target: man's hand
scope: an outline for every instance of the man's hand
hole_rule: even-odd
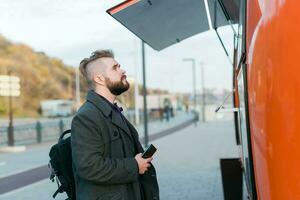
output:
[[[135,156],[135,160],[137,161],[139,169],[139,174],[144,174],[145,172],[145,170],[146,172],[149,166],[150,168],[150,162],[151,162],[153,158],[151,157],[146,159],[142,158],[142,153],[140,153]]]

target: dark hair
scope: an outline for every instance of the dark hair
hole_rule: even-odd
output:
[[[80,62],[80,66],[79,67],[80,71],[87,81],[88,81],[89,85],[91,84],[87,74],[87,72],[86,68],[89,63],[100,58],[107,57],[114,58],[114,54],[113,53],[111,50],[97,50],[93,52],[90,57],[86,58],[85,58]]]

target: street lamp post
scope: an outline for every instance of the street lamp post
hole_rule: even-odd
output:
[[[145,135],[144,139],[145,147],[148,147],[149,138],[148,135],[148,123],[147,106],[147,94],[146,79],[146,75],[145,58],[145,44],[142,40],[142,60],[143,78],[143,96],[144,114],[144,129]]]
[[[137,50],[138,48],[138,41],[135,37],[134,39],[134,59],[134,77],[135,81],[134,86],[135,106],[135,124],[138,125],[140,124],[140,120],[139,107],[140,109],[139,100],[139,93],[138,76],[138,64],[137,60],[138,54]]]
[[[206,121],[205,116],[205,109],[206,105],[205,98],[205,90],[204,81],[205,83],[204,76],[204,65],[203,67],[204,63],[202,61],[200,64],[201,68],[201,72],[202,88],[202,122],[205,122]]]
[[[76,68],[75,71],[75,77],[76,75],[75,79],[76,81],[75,86],[76,90],[75,88],[76,98],[76,110],[78,110],[80,106],[80,79],[79,68]]]
[[[193,83],[193,101],[194,111],[196,111],[196,80],[195,65],[195,59],[193,58],[184,58],[183,61],[187,61],[192,62],[192,67]]]
[[[9,78],[9,118],[8,135],[8,145],[10,146],[14,146],[14,135],[13,118],[12,101],[12,88],[11,75],[11,71],[8,72]]]

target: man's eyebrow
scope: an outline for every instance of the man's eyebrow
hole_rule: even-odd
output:
[[[113,64],[113,68],[118,67],[120,67],[120,64],[118,63],[114,65]]]

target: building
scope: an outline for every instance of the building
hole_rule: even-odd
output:
[[[65,100],[59,99],[61,100],[47,100],[41,101],[41,112],[43,117],[66,117],[72,115],[74,111],[74,102],[70,100]]]

